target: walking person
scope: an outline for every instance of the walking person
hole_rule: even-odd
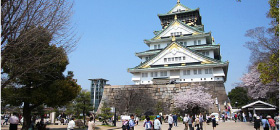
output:
[[[173,117],[174,126],[177,127],[177,120],[178,118],[176,114],[174,114]]]
[[[235,124],[237,120],[237,113],[234,114]]]
[[[246,115],[244,111],[242,114],[243,118],[243,122],[246,122]]]
[[[192,115],[190,115],[188,121],[189,129],[192,130],[193,130],[193,120]]]
[[[4,120],[5,120],[2,125],[4,125],[6,122],[6,125],[8,125],[8,121],[9,117],[7,113],[5,116],[4,114]]]
[[[149,117],[147,117],[145,122],[144,123],[143,128],[144,126],[145,130],[152,130],[153,126],[152,128],[153,125],[152,122],[151,122]]]
[[[212,117],[212,124],[213,130],[215,130],[217,124],[214,114]]]
[[[279,130],[279,114],[276,114],[274,118],[275,122],[276,122],[276,126],[277,130]]]
[[[270,125],[268,121],[264,116],[261,120],[262,125],[264,130],[269,130]]]
[[[272,117],[268,115],[267,118],[270,125],[271,130],[275,130],[276,124],[275,126],[275,121],[271,118]]]
[[[132,115],[134,114],[130,115],[129,126],[129,130],[134,130],[135,123],[134,119],[134,115]]]
[[[171,130],[173,125],[173,118],[171,113],[168,117],[169,130]]]
[[[68,123],[67,130],[74,130],[75,125],[74,118],[72,117],[70,122]]]
[[[252,115],[250,111],[249,114],[249,121],[252,122]]]
[[[203,130],[203,125],[204,119],[203,121],[203,116],[200,112],[199,121],[199,125],[201,130]]]
[[[95,124],[93,120],[93,117],[90,117],[90,119],[88,123],[88,130],[95,130]]]
[[[185,130],[188,130],[188,121],[189,119],[187,114],[185,114],[185,117],[183,119],[183,123],[185,126]]]
[[[129,125],[128,126],[129,122],[128,120],[123,120],[122,125],[123,123],[122,128],[122,130],[127,130]]]
[[[161,130],[161,124],[160,120],[161,116],[157,115],[155,120],[154,123],[154,130]]]
[[[17,117],[17,113],[13,113],[13,117],[12,115],[9,120],[11,121],[9,121],[10,125],[9,130],[17,130],[17,127],[19,122],[19,118]]]
[[[257,115],[256,120],[254,120],[254,127],[256,130],[260,130],[261,121],[259,115],[258,117]]]
[[[137,125],[138,125],[139,119],[139,117],[137,115],[135,119]]]
[[[195,119],[195,124],[196,130],[199,130],[199,117],[198,115]]]

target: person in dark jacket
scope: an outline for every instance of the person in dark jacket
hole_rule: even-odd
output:
[[[177,127],[177,120],[178,118],[176,114],[173,115],[174,126]]]
[[[213,130],[215,130],[215,128],[217,124],[215,116],[213,114],[212,119],[212,124]]]
[[[260,130],[261,121],[259,116],[257,116],[255,121],[254,122],[254,127],[256,130]]]

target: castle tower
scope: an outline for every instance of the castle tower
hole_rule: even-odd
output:
[[[181,4],[179,0],[178,0],[176,5],[171,10],[165,14],[157,14],[161,22],[162,29],[158,31],[154,31],[154,37],[150,39],[145,39],[144,42],[149,48],[149,50],[134,54],[141,59],[141,63],[137,66],[133,68],[129,68],[128,71],[133,74],[132,80],[136,85],[145,84],[164,84],[171,81],[175,81],[178,83],[191,82],[220,81],[225,82],[227,78],[227,74],[229,62],[222,61],[220,51],[220,45],[215,43],[214,39],[211,34],[211,32],[205,32],[201,17],[199,12],[199,8],[195,9],[191,9]]]

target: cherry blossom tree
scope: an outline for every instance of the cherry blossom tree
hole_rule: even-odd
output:
[[[185,111],[187,111],[191,112],[195,114],[199,111],[206,110],[213,107],[214,100],[212,98],[210,94],[205,92],[204,89],[204,87],[200,86],[198,87],[193,87],[190,89],[184,92],[180,92],[176,95],[174,97],[174,102],[175,108]]]
[[[247,88],[248,92],[248,96],[249,96],[254,99],[263,99],[267,98],[268,94],[269,93],[273,92],[271,93],[277,92],[277,91],[279,88],[279,84],[275,81],[269,82],[271,83],[263,84],[261,79],[260,78],[260,74],[257,68],[257,66],[252,66],[250,69],[249,73],[243,75],[242,79],[241,77],[242,83],[241,85],[246,88]]]

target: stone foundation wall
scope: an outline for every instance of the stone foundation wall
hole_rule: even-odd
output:
[[[229,99],[226,94],[225,87],[223,82],[211,81],[213,82],[208,82],[195,82],[178,84],[162,85],[129,85],[109,86],[105,86],[102,99],[98,109],[97,114],[101,112],[100,108],[102,107],[104,102],[110,107],[115,107],[118,114],[123,114],[134,113],[137,111],[143,113],[150,111],[157,115],[158,107],[162,108],[161,113],[166,114],[171,113],[174,108],[173,96],[179,92],[186,91],[192,87],[202,86],[206,88],[208,93],[211,94],[214,100],[217,96],[220,107],[222,112],[224,110],[223,103]],[[210,113],[213,112],[218,112],[217,106],[207,111]]]

